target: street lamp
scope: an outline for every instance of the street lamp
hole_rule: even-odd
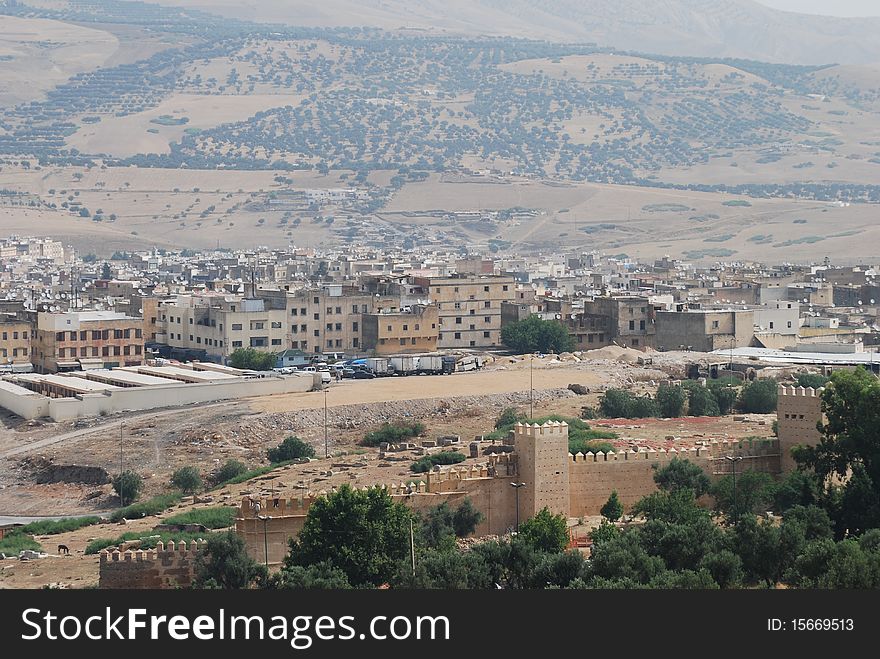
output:
[[[267,528],[267,523],[271,516],[265,515],[257,515],[257,519],[263,521],[264,533],[265,564],[268,570],[268,551]]]
[[[734,519],[734,524],[736,524],[738,520],[736,502],[736,462],[743,460],[742,456],[731,456],[727,455],[724,459],[730,461],[732,466],[733,486],[733,511],[735,516]]]
[[[513,482],[509,484],[515,489],[516,499],[516,530],[518,533],[519,527],[519,521],[520,517],[519,508],[519,489],[527,485],[523,482]]]

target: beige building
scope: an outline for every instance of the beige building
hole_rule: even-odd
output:
[[[409,311],[369,314],[362,316],[363,349],[380,355],[388,355],[411,352],[418,353],[436,351],[439,333],[437,307],[432,305],[415,305]]]
[[[9,366],[29,363],[31,359],[32,326],[30,322],[17,318],[13,315],[1,315],[0,320],[0,366]]]
[[[142,320],[114,312],[104,311],[84,311],[55,314],[45,313],[38,314],[37,325],[32,337],[32,362],[37,373],[52,373],[63,371],[143,365],[144,361],[144,344]]]
[[[682,349],[703,352],[750,346],[754,338],[754,312],[750,310],[689,310],[685,311],[657,311],[656,347],[661,350],[677,350]]]
[[[205,295],[199,296],[179,295],[175,301],[161,304],[158,309],[158,322],[164,331],[157,333],[157,341],[175,348],[190,350],[204,350],[209,357],[224,363],[237,348],[251,348],[268,352],[281,352],[287,348],[286,318],[283,310],[267,309],[263,299],[251,299],[220,295]]]
[[[439,332],[438,349],[477,348],[497,347],[501,345],[502,303],[515,301],[516,285],[513,277],[501,276],[459,276],[415,279],[428,294],[432,302],[437,306]]]
[[[797,465],[791,455],[791,448],[800,445],[816,446],[822,438],[817,428],[817,424],[825,419],[822,412],[822,389],[780,386],[778,390],[777,418],[782,472],[786,473],[796,470]]]

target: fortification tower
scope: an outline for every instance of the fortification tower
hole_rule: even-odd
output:
[[[791,456],[791,448],[798,445],[816,446],[822,437],[817,428],[817,423],[824,420],[821,405],[821,395],[823,389],[779,386],[777,412],[781,470],[784,474],[795,470],[797,465]]]
[[[516,424],[514,431],[514,446],[517,462],[518,479],[527,485],[519,492],[519,507],[521,520],[529,519],[546,506],[552,513],[569,516],[569,476],[568,425],[564,422],[549,421],[542,425],[534,424]]]

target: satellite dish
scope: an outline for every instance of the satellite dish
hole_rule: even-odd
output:
[[[862,300],[857,300],[857,304],[858,306],[862,306],[863,303]]]

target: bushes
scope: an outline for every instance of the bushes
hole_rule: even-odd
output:
[[[211,479],[214,484],[223,484],[248,472],[247,466],[242,462],[234,459],[230,459],[217,470]]]
[[[158,514],[173,506],[179,502],[181,498],[180,493],[167,494],[159,495],[144,502],[134,504],[114,511],[110,518],[110,522],[118,522],[124,519],[135,519]]]
[[[211,529],[220,529],[229,527],[234,525],[237,512],[236,508],[224,506],[193,510],[163,519],[164,524],[184,525],[189,524],[199,524]]]
[[[410,470],[416,473],[422,473],[430,471],[436,465],[447,465],[460,463],[466,459],[466,456],[458,452],[447,451],[424,456],[415,462],[410,466]]]
[[[289,436],[278,446],[267,451],[268,460],[272,463],[276,463],[304,458],[311,458],[315,456],[315,451],[310,445],[297,437],[293,436]]]
[[[545,507],[533,517],[520,524],[518,535],[528,546],[537,551],[552,553],[563,552],[568,545],[569,535],[566,518],[562,515],[554,515]]]
[[[591,452],[608,452],[614,448],[609,442],[595,441],[606,439],[615,439],[619,436],[612,431],[591,429],[582,419],[553,414],[533,419],[523,418],[515,414],[513,408],[507,408],[496,422],[496,431],[483,436],[487,439],[503,439],[517,422],[544,424],[549,421],[564,422],[569,425],[569,452],[573,454]],[[498,426],[502,418],[510,423]]]
[[[797,374],[796,379],[797,385],[801,387],[818,389],[826,386],[829,381],[829,378],[820,374],[807,373]]]
[[[166,544],[171,541],[178,542],[183,541],[188,542],[204,539],[209,539],[213,534],[208,532],[157,531],[130,531],[113,538],[99,538],[89,543],[84,550],[85,555],[97,554],[103,549],[118,546],[125,542],[140,540],[140,549],[154,549],[160,541]]]
[[[514,425],[518,422],[524,421],[527,417],[516,408],[510,407],[504,409],[497,419],[494,426],[496,430],[506,428]]]
[[[608,389],[600,400],[599,411],[604,418],[647,418],[659,416],[666,418],[675,418],[683,415],[685,400],[687,404],[687,414],[691,416],[719,416],[729,413],[737,399],[737,388],[733,387],[728,379],[709,382],[706,388],[695,381],[685,381],[679,386],[662,382],[655,397],[645,396],[640,397],[624,389]],[[775,410],[775,383],[773,407]]]
[[[4,553],[7,555],[16,555],[21,551],[25,550],[42,551],[42,546],[29,535],[16,528],[4,536],[0,541],[0,553]]]
[[[244,472],[228,480],[218,484],[218,486],[234,485],[263,475],[277,468],[285,466],[291,463],[291,461],[283,461],[249,470]]]
[[[202,488],[202,479],[198,469],[192,466],[188,466],[180,468],[173,472],[171,479],[171,484],[176,488],[187,494],[192,494]]]
[[[17,528],[13,531],[31,535],[52,535],[74,531],[78,529],[93,525],[98,524],[102,521],[100,517],[93,516],[57,520],[55,521],[50,520],[33,522]]]
[[[409,438],[421,435],[426,431],[426,427],[421,422],[404,421],[400,422],[383,424],[381,428],[366,435],[360,442],[361,446],[375,447],[384,442],[391,443],[397,443]]]
[[[652,397],[639,397],[623,389],[608,389],[600,401],[600,411],[605,418],[645,418],[659,416],[659,405]]]
[[[682,416],[688,399],[688,393],[680,386],[675,386],[665,383],[661,383],[656,396],[660,415],[665,418],[677,418]]]
[[[125,471],[113,478],[112,485],[120,500],[120,504],[124,506],[128,503],[136,501],[142,491],[143,483],[142,478],[134,472],[130,471]]]
[[[275,366],[277,362],[277,355],[274,353],[261,352],[253,348],[238,348],[231,353],[230,358],[230,365],[234,368],[249,370],[266,371],[272,370]]]
[[[741,411],[748,413],[770,413],[776,411],[777,405],[777,384],[775,380],[768,379],[754,381],[744,387],[739,397],[738,406]]]
[[[511,323],[502,328],[501,337],[502,344],[516,354],[534,353],[539,351],[543,353],[550,352],[560,353],[574,350],[575,346],[574,340],[562,324],[554,320],[543,320],[535,315],[526,319]]]

